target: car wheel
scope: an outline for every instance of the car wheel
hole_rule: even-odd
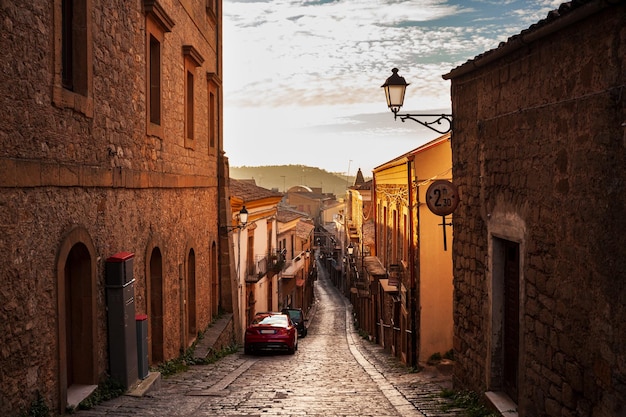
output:
[[[250,346],[246,345],[244,345],[244,353],[245,355],[249,355],[251,354],[251,350]]]
[[[302,337],[306,337],[308,332],[308,329],[305,328],[303,332],[303,333]]]

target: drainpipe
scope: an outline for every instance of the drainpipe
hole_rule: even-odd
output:
[[[419,209],[418,198],[414,198],[414,193],[419,197],[419,190],[416,188],[414,192],[413,181],[412,168],[414,164],[414,160],[412,157],[407,160],[407,182],[408,186],[409,220],[409,240],[409,260],[410,294],[411,309],[409,309],[411,316],[411,348],[410,357],[411,365],[417,367],[417,327],[416,318],[417,312],[416,277],[415,268],[416,264],[415,259],[415,245],[414,239],[415,233],[413,233],[414,228],[413,213],[413,206],[415,209],[416,219],[419,220]],[[416,223],[419,225],[419,221]],[[413,203],[415,199],[415,204]]]

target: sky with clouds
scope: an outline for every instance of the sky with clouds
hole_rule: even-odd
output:
[[[395,66],[409,84],[402,112],[435,113],[451,113],[450,82],[442,79],[443,74],[505,41],[547,16],[549,11],[558,8],[561,1],[543,0],[223,0],[224,112],[224,148],[232,166],[249,166],[295,164],[319,167],[330,171],[353,175],[359,167],[365,176],[371,176],[372,169],[439,136],[414,122],[395,121],[386,104],[382,85]]]

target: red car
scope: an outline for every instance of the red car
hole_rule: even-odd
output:
[[[271,350],[285,350],[290,354],[294,354],[298,347],[298,337],[296,327],[288,315],[276,312],[257,313],[252,322],[246,330],[244,340],[244,353],[249,354],[256,351]]]

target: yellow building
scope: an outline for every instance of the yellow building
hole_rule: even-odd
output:
[[[434,180],[451,180],[451,157],[450,134],[446,134],[426,144],[375,168],[373,172],[373,198],[375,206],[376,258],[386,270],[388,278],[370,279],[370,289],[379,312],[376,321],[376,338],[381,345],[405,362],[411,364],[428,360],[435,353],[443,354],[452,349],[453,322],[452,311],[453,284],[451,243],[452,239],[451,216],[443,217],[433,214],[425,203],[427,189]],[[373,277],[380,274],[368,274]]]
[[[277,234],[278,227],[276,217],[279,203],[283,197],[282,193],[257,186],[254,180],[238,180],[230,178],[230,189],[231,217],[234,223],[225,229],[232,229],[234,268],[237,282],[234,288],[236,288],[239,308],[238,317],[235,317],[239,340],[243,340],[244,332],[256,313],[264,311],[274,311],[278,309],[279,303],[279,283],[275,268],[276,264]],[[246,224],[242,224],[240,216],[243,206],[247,212]]]

